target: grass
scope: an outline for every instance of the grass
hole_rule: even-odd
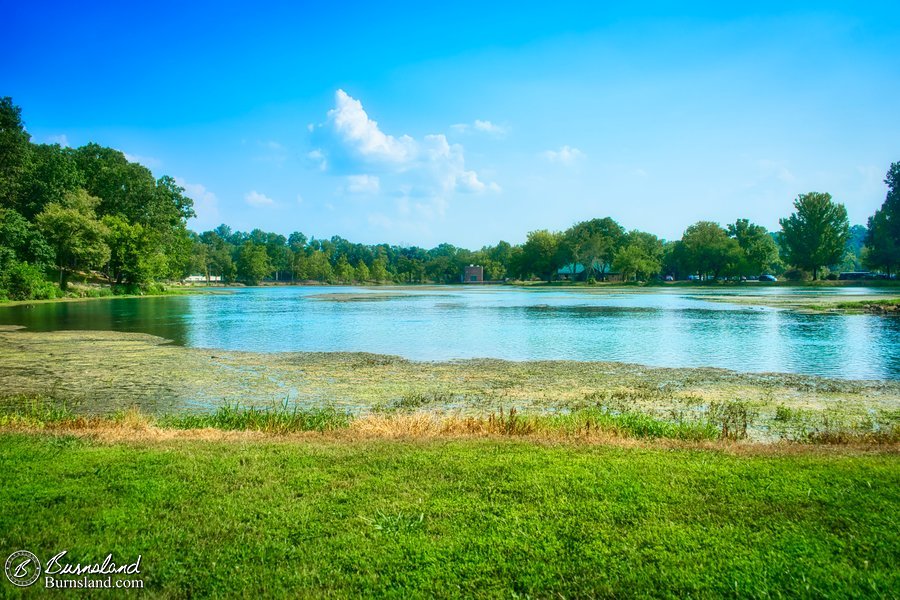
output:
[[[280,435],[307,432],[345,432],[353,437],[419,438],[488,436],[493,437],[522,437],[540,440],[608,442],[615,439],[668,440],[685,442],[746,441],[756,412],[741,402],[710,404],[701,411],[676,411],[663,418],[653,411],[643,412],[622,401],[602,402],[578,409],[551,413],[522,413],[514,407],[480,416],[449,415],[423,409],[419,403],[375,413],[355,414],[332,407],[301,407],[286,400],[265,408],[226,403],[209,412],[185,412],[156,416],[144,413],[135,408],[110,414],[84,414],[49,397],[22,395],[4,397],[0,407],[0,431],[44,431],[113,438],[132,438],[136,432],[152,437],[165,431],[198,430],[241,431]],[[848,421],[835,411],[820,415],[813,412],[778,406],[775,415],[775,427],[779,440],[812,444],[896,447],[900,444],[900,412],[871,417],[860,422]]]
[[[237,431],[257,431],[269,433],[286,433],[302,431],[323,431],[348,427],[352,418],[349,413],[339,411],[333,407],[303,408],[285,402],[280,405],[267,409],[252,407],[242,407],[236,404],[219,406],[212,414],[183,414],[163,417],[159,421],[160,426],[176,429],[195,429],[210,428]]]
[[[413,441],[351,440],[324,437],[300,442],[264,440],[105,443],[80,437],[0,433],[0,555],[25,547],[43,558],[64,549],[83,562],[101,560],[109,552],[128,561],[141,554],[144,585],[152,597],[236,596],[343,597],[809,597],[892,597],[900,587],[900,535],[896,519],[900,496],[900,472],[895,454],[853,452],[748,454],[723,451],[531,442],[517,438]],[[4,581],[0,587],[4,596],[19,593]]]

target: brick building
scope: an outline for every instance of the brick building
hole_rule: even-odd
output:
[[[484,281],[483,272],[483,267],[476,265],[470,265],[465,267],[463,277],[463,283],[480,283]]]

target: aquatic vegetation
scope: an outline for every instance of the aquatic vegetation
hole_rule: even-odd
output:
[[[647,438],[666,427],[686,428],[681,434],[668,431],[661,437],[707,438],[714,427],[720,436],[755,441],[803,441],[814,433],[847,429],[882,437],[900,418],[900,381],[852,381],[784,374],[742,374],[719,369],[666,369],[627,364],[560,361],[513,362],[489,359],[422,363],[391,356],[362,353],[259,353],[214,351],[176,346],[146,334],[78,331],[32,332],[5,326],[0,329],[0,389],[5,391],[0,406],[8,406],[16,396],[44,398],[45,410],[61,410],[84,418],[122,414],[134,408],[149,417],[216,414],[221,407],[220,423],[229,423],[235,408],[255,410],[254,417],[239,417],[259,428],[286,422],[285,411],[296,411],[298,423],[314,423],[328,411],[357,418],[383,414],[389,417],[423,411],[445,421],[486,420],[514,408],[518,419],[592,414],[611,428],[615,419],[621,431],[644,431]],[[20,412],[18,418],[35,418],[36,411]],[[10,419],[10,412],[4,408],[2,418]],[[285,410],[272,410],[284,403]]]

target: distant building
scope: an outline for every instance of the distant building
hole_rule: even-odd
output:
[[[556,274],[557,281],[583,281],[587,279],[588,272],[587,272],[583,263],[569,263],[557,269]],[[603,264],[599,261],[594,260],[592,274],[597,280],[604,281],[622,281],[622,274],[603,271]]]
[[[568,280],[573,281],[580,277],[584,272],[584,265],[580,263],[571,264],[571,263],[562,267],[557,270],[557,278],[560,280]]]
[[[483,267],[478,265],[469,265],[464,268],[463,281],[465,283],[482,283],[484,280],[483,271]]]
[[[207,276],[197,274],[199,275],[190,275],[183,280],[183,282],[188,283],[204,283],[208,282],[213,283],[213,282],[217,283],[221,282],[221,276]]]

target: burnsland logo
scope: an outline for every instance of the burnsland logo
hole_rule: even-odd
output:
[[[5,573],[8,580],[17,587],[26,587],[35,583],[44,572],[44,588],[143,588],[143,580],[132,577],[140,574],[141,554],[133,563],[117,564],[113,559],[112,553],[108,554],[102,562],[85,564],[66,561],[67,550],[61,551],[47,561],[43,568],[37,556],[29,551],[19,550],[10,555],[5,564]]]
[[[5,572],[8,579],[12,584],[21,587],[26,587],[31,585],[37,580],[41,573],[41,564],[37,557],[31,552],[24,550],[20,550],[10,555],[5,564]]]

